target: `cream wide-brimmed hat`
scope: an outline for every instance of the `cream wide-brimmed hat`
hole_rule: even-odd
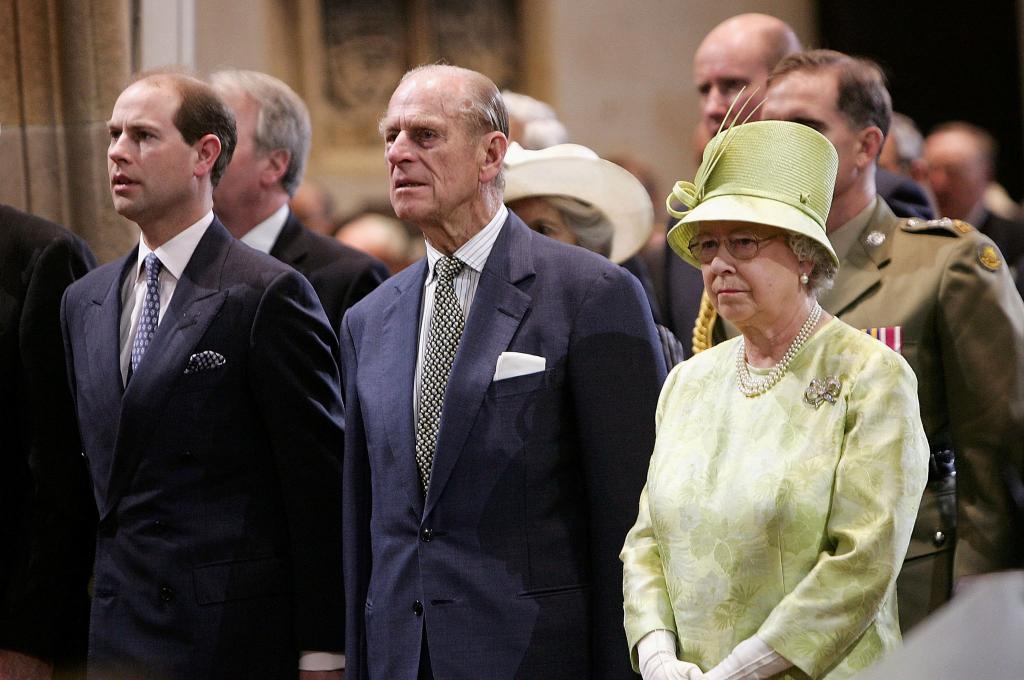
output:
[[[616,263],[621,263],[636,254],[647,242],[653,229],[654,213],[650,198],[640,181],[622,167],[601,158],[590,148],[575,144],[562,144],[539,150],[526,150],[516,143],[511,143],[505,157],[505,185],[504,200],[508,202],[531,197],[560,196],[571,198],[593,206],[604,214],[614,228],[609,259]]]
[[[669,213],[680,219],[667,235],[670,246],[683,259],[699,269],[700,265],[689,249],[689,243],[697,232],[699,223],[706,221],[742,221],[766,225],[807,236],[824,247],[838,266],[838,259],[826,233],[825,225],[831,203],[838,164],[837,152],[826,137],[806,125],[783,121],[762,121],[736,125],[717,134],[707,145],[694,182],[677,182],[667,201]]]

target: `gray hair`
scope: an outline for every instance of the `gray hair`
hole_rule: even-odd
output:
[[[302,180],[309,153],[311,134],[311,126],[309,112],[304,102],[287,84],[276,78],[260,72],[241,70],[222,70],[211,75],[210,80],[215,89],[221,93],[232,91],[252,98],[260,106],[253,138],[256,149],[266,155],[281,148],[290,154],[289,166],[281,179],[281,186],[292,197]]]
[[[574,198],[552,195],[542,197],[547,201],[559,212],[576,237],[579,246],[608,258],[610,256],[614,227],[605,214],[594,206]]]
[[[832,288],[838,268],[828,250],[812,238],[801,234],[789,233],[787,237],[788,245],[800,262],[812,262],[812,268],[809,278],[808,287],[810,295],[816,299],[825,291]]]
[[[898,160],[904,172],[909,174],[909,167],[911,162],[923,157],[923,136],[911,118],[899,112],[893,112],[891,125],[889,134],[894,144]]]

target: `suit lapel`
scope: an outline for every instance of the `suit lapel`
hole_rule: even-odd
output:
[[[898,220],[880,197],[876,206],[864,229],[851,249],[845,261],[841,263],[833,288],[822,295],[821,303],[824,308],[834,315],[840,316],[881,282],[881,270],[888,265],[891,256],[892,234],[898,225]],[[880,237],[882,242],[875,243]],[[876,237],[875,232],[881,235]]]
[[[91,299],[82,325],[90,376],[89,388],[95,392],[96,402],[102,410],[97,417],[104,422],[112,423],[113,431],[117,432],[120,424],[123,390],[120,362],[120,320],[123,307],[121,292],[125,277],[134,274],[138,255],[136,247],[113,268],[111,279],[104,285],[100,285]],[[96,459],[95,464],[98,469],[94,473],[99,498],[107,498],[113,455],[111,451],[111,458],[104,460]],[[100,452],[96,451],[92,455],[98,456]]]
[[[279,260],[294,266],[302,262],[308,256],[308,249],[303,236],[301,225],[290,211],[288,218],[282,230],[271,249],[269,254]]]
[[[412,506],[418,512],[422,512],[423,500],[415,458],[415,428],[412,399],[418,349],[419,317],[425,276],[427,271],[426,260],[422,259],[412,266],[404,286],[384,312],[380,341],[383,350],[380,354],[383,360],[380,381],[382,405],[381,412],[386,414],[386,428],[392,461]]]
[[[487,390],[492,381],[498,358],[509,346],[531,303],[531,297],[517,287],[520,282],[534,275],[528,228],[511,213],[495,242],[481,275],[479,283],[452,368],[445,394],[437,445],[426,502],[424,515],[429,514],[441,495],[455,465],[464,448],[469,431],[483,402]]]
[[[131,479],[151,431],[163,412],[163,407],[175,383],[182,375],[190,353],[204,334],[226,298],[227,292],[220,289],[220,278],[224,260],[232,244],[232,239],[216,219],[204,234],[177,284],[169,305],[138,368],[134,373],[125,391],[121,406],[120,426],[114,453],[106,508],[101,509],[104,515],[114,507],[127,481]]]

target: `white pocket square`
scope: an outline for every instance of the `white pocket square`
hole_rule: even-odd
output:
[[[499,356],[493,380],[498,381],[529,374],[537,373],[546,370],[546,358],[518,352],[504,352]]]
[[[189,358],[185,371],[185,375],[193,374],[223,366],[227,362],[224,356],[214,351],[207,350],[198,353],[192,354]]]

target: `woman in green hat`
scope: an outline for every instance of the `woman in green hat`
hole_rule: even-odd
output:
[[[667,237],[676,254],[702,271],[705,288],[715,312],[739,330],[740,335],[692,357],[668,375],[657,409],[657,438],[637,519],[623,546],[625,626],[634,666],[645,680],[850,677],[900,643],[895,587],[927,476],[928,446],[919,418],[915,376],[904,360],[882,343],[821,311],[816,296],[830,285],[839,264],[824,230],[837,169],[837,153],[823,135],[798,123],[767,121],[733,126],[710,141],[694,183],[678,182],[671,197],[683,209],[670,208],[680,219]]]

